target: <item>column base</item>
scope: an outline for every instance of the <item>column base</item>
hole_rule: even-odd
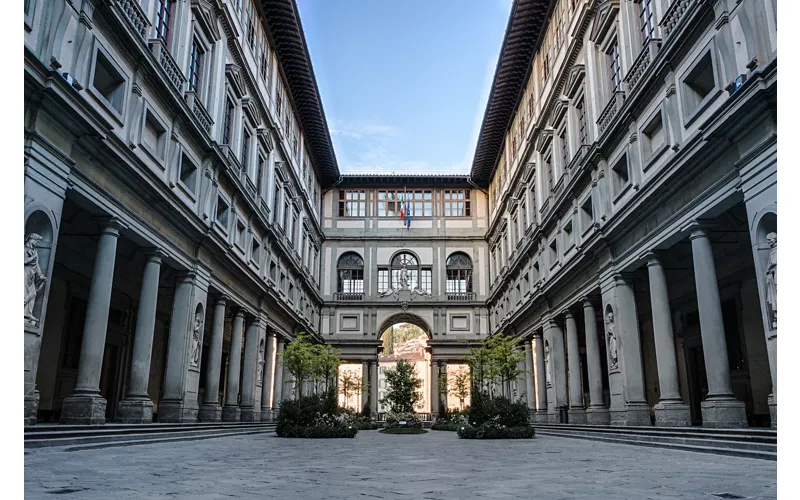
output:
[[[590,425],[610,425],[610,417],[608,408],[602,407],[590,407],[586,411],[586,423]]]
[[[240,409],[238,405],[225,405],[222,409],[222,422],[236,422],[240,421],[240,417],[241,413]]]
[[[74,425],[103,425],[106,421],[105,417],[107,402],[103,397],[98,394],[93,394],[89,395],[73,395],[68,397],[63,400],[60,423]]]
[[[192,423],[197,421],[198,415],[198,408],[195,406],[190,406],[180,400],[164,400],[159,403],[158,421],[168,423]]]
[[[261,419],[260,414],[260,410],[253,407],[247,407],[241,408],[240,415],[240,421],[245,422],[260,422]]]
[[[627,413],[625,409],[616,408],[609,410],[609,415],[610,425],[615,426],[626,426],[626,413]]]
[[[266,423],[272,422],[272,409],[262,407],[260,415],[260,421],[263,422],[268,422]]]
[[[547,415],[547,424],[557,424],[558,422],[558,416],[556,413],[552,412],[548,412]]]
[[[650,411],[649,406],[645,403],[627,403],[625,411],[625,426],[651,426]]]
[[[658,427],[688,427],[692,425],[690,410],[689,405],[681,402],[668,402],[660,402],[655,405],[655,425]]]
[[[217,422],[221,421],[222,413],[222,408],[216,403],[205,403],[200,406],[198,414],[198,421],[203,422]]]
[[[578,425],[587,424],[587,419],[586,410],[583,408],[579,408],[569,408],[568,413],[568,423]]]
[[[547,424],[548,422],[548,414],[546,410],[536,410],[534,418],[534,422],[537,424]]]
[[[770,415],[771,423],[771,429],[777,429],[777,400],[771,393],[768,398],[768,406]]]
[[[24,426],[31,426],[36,424],[37,420],[38,407],[40,399],[40,395],[38,390],[34,390],[32,394],[26,394],[24,400]]]
[[[719,399],[709,400],[701,402],[701,408],[703,427],[712,428],[747,428],[748,426],[746,414],[745,403],[732,398],[730,399]]]
[[[153,402],[146,398],[126,398],[119,402],[117,409],[118,416],[117,420],[119,423],[132,424],[147,424],[153,422]]]

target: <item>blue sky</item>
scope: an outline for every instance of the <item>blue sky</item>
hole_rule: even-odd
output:
[[[297,0],[302,22],[340,169],[344,173],[390,172],[437,173],[468,173],[480,127],[512,0]]]

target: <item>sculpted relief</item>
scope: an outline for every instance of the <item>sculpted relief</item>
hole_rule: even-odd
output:
[[[766,240],[769,246],[769,254],[765,276],[765,292],[770,324],[770,328],[777,329],[777,236],[776,232],[772,232],[766,235]]]
[[[24,317],[27,322],[35,323],[39,320],[33,315],[36,298],[46,283],[47,279],[43,273],[39,264],[38,257],[37,247],[42,238],[41,236],[35,233],[31,233],[26,237],[24,245],[25,286],[24,295]]]
[[[202,311],[197,311],[195,315],[194,325],[192,333],[192,341],[190,355],[190,360],[191,366],[198,366],[200,361],[201,353],[201,333],[203,322]]]
[[[617,339],[615,329],[613,310],[609,307],[606,313],[606,323],[608,354],[610,362],[610,368],[614,368],[618,366],[618,360]]]

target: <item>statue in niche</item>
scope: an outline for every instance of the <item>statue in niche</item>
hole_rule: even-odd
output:
[[[552,385],[551,367],[550,354],[550,348],[549,343],[545,343],[544,351],[545,357],[545,367],[546,385]]]
[[[765,279],[765,285],[766,299],[770,314],[770,325],[772,329],[777,329],[777,236],[776,232],[771,232],[766,236],[766,240],[769,245],[769,254]]]
[[[410,274],[404,262],[399,273],[400,288],[403,290],[408,290],[410,286]]]
[[[190,354],[190,358],[191,366],[198,366],[200,361],[201,353],[201,347],[200,343],[201,339],[201,332],[203,321],[202,314],[199,310],[195,315],[194,326],[192,336],[192,342]]]
[[[617,340],[615,332],[614,316],[613,312],[610,308],[607,312],[607,335],[608,353],[611,364],[611,368],[617,367],[618,363],[618,357]]]
[[[262,339],[260,343],[258,352],[257,371],[257,383],[262,383],[264,364],[264,340]]]
[[[32,315],[37,296],[44,286],[47,280],[40,267],[38,260],[38,254],[37,247],[42,238],[41,236],[35,233],[31,233],[25,238],[24,249],[25,283],[24,300],[24,316],[25,320],[32,323],[36,323],[38,319]]]

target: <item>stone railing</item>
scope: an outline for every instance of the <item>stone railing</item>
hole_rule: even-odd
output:
[[[601,113],[597,121],[599,135],[602,135],[622,106],[624,102],[625,93],[622,91],[615,91],[609,102]]]
[[[663,18],[659,24],[662,29],[664,39],[667,39],[671,33],[679,23],[684,15],[697,0],[672,0],[672,2],[664,14]]]
[[[352,293],[338,292],[334,294],[334,299],[338,301],[363,301],[364,293]]]
[[[141,7],[138,0],[116,0],[115,2],[118,8],[122,13],[130,26],[139,34],[143,42],[147,39],[147,32],[151,24]]]
[[[228,162],[233,175],[233,177],[239,177],[242,171],[242,167],[232,148],[228,144],[220,146],[223,151]]]
[[[211,128],[213,124],[213,120],[208,112],[195,92],[190,91],[185,93],[185,99],[193,114],[201,126],[206,132],[211,133]]]
[[[262,197],[260,200],[260,208],[266,220],[269,221],[270,219],[270,215],[271,211],[266,200]]]
[[[553,197],[558,197],[561,193],[564,187],[568,181],[568,172],[564,171],[556,183],[553,189]]]
[[[636,85],[652,62],[655,58],[661,46],[661,39],[651,38],[643,48],[626,75],[624,81],[626,89],[630,92]]]
[[[176,89],[180,91],[186,79],[182,72],[161,39],[150,39],[149,44],[150,48],[160,65],[169,80]]]
[[[567,171],[573,176],[578,167],[581,162],[589,150],[590,146],[586,144],[584,144],[579,147],[574,156],[567,167]]]
[[[461,293],[447,293],[447,301],[470,301],[475,300],[475,292],[463,292]]]

